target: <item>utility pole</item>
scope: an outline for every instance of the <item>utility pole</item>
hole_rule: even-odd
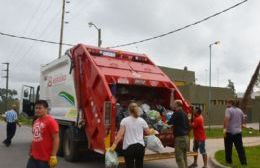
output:
[[[3,76],[3,78],[6,78],[6,94],[5,107],[5,111],[9,110],[7,109],[8,101],[8,88],[9,84],[8,86],[9,82],[9,63],[8,62],[4,63],[1,63],[6,65],[6,69],[2,71],[6,71],[6,76]]]
[[[63,38],[63,34],[64,20],[65,6],[65,0],[62,0],[62,10],[61,25],[60,35],[59,50],[59,59],[61,57],[62,53],[62,48]]]
[[[98,47],[101,47],[102,42],[101,39],[101,29],[99,27],[98,32]]]
[[[209,132],[211,129],[211,112],[212,114],[211,107],[211,95],[212,97],[211,90],[211,61],[212,57],[211,59],[212,55],[212,45],[217,45],[221,42],[217,41],[215,42],[210,44],[209,47],[209,91],[208,106],[208,118]]]
[[[95,28],[98,32],[98,47],[101,47],[102,42],[101,37],[101,28],[99,28],[92,22],[87,23],[89,24],[89,28],[90,27],[94,26]]]

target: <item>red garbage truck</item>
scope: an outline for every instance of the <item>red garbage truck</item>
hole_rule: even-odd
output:
[[[104,154],[106,149],[112,144],[115,138],[118,128],[118,106],[126,108],[129,103],[134,100],[140,104],[145,103],[155,108],[158,104],[165,109],[169,109],[175,99],[180,99],[183,103],[183,108],[187,113],[191,112],[189,104],[185,100],[176,86],[162,70],[152,62],[147,55],[123,51],[104,48],[100,48],[88,45],[79,44],[70,49],[61,57],[41,67],[40,84],[36,92],[36,98],[44,99],[48,101],[50,107],[49,112],[58,122],[60,127],[60,142],[59,154],[64,156],[67,161],[76,161],[82,153],[89,150]],[[23,89],[24,92],[22,100],[23,111],[29,115],[33,115],[33,99],[29,96],[34,91],[32,87],[24,86]],[[160,132],[158,136],[164,146],[169,146],[173,147],[174,141],[174,137],[171,129]],[[164,154],[153,155],[146,157],[150,160],[172,157]]]

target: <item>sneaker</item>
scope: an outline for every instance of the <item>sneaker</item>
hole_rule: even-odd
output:
[[[207,166],[203,166],[202,168],[209,168]]]
[[[198,165],[194,163],[189,166],[187,167],[190,168],[194,168],[198,166]]]

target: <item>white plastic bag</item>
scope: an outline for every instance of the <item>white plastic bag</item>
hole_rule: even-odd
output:
[[[148,135],[150,136],[146,136],[145,139],[146,148],[150,150],[155,152],[159,152],[159,153],[163,151],[164,147],[161,142],[159,138],[154,135]]]
[[[105,159],[105,164],[106,168],[117,168],[119,164],[117,154],[116,152],[108,150],[107,152],[106,150]]]
[[[143,104],[140,106],[145,113],[146,113],[150,110],[150,106],[147,104]]]

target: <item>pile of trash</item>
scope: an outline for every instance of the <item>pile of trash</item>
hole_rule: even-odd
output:
[[[170,127],[166,124],[168,120],[169,121],[172,116],[174,112],[170,110],[167,109],[161,105],[157,105],[152,108],[148,104],[142,103],[139,108],[140,116],[148,123],[149,127],[154,129],[161,133],[168,129]],[[119,128],[120,123],[122,119],[130,115],[129,114],[127,107],[122,107],[118,102],[116,106],[117,111],[117,115],[116,119],[117,123],[117,127]]]
[[[139,106],[139,108],[140,116],[148,123],[149,127],[150,128],[154,129],[157,133],[158,134],[163,133],[163,132],[168,130],[170,127],[167,123],[171,118],[174,113],[173,111],[167,109],[161,105],[151,106],[145,103],[144,103]],[[149,135],[144,137],[145,144],[146,148],[154,152],[158,152],[161,153],[164,149],[164,147],[162,143],[159,138],[155,135]],[[127,105],[120,105],[118,102],[116,105],[117,112],[116,121],[116,125],[119,130],[121,120],[124,118],[129,116],[128,108]]]

